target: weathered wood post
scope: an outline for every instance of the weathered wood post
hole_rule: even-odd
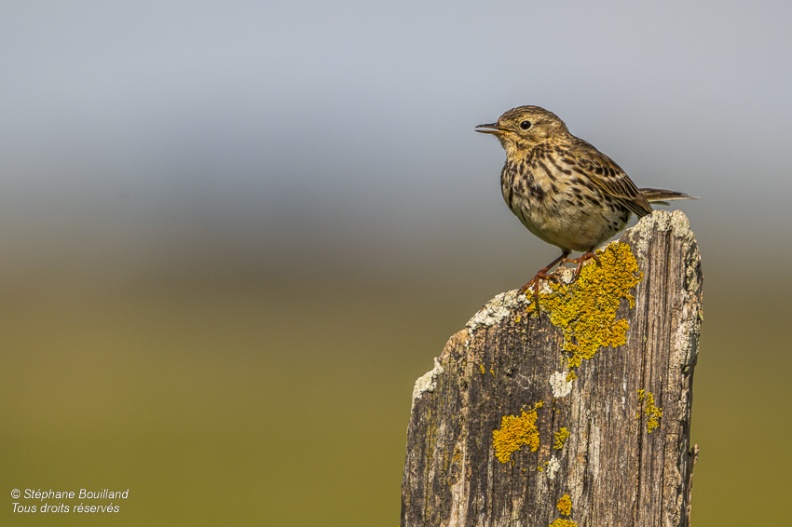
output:
[[[701,262],[696,242],[684,213],[656,211],[599,252],[600,264],[587,262],[579,278],[570,284],[571,273],[559,284],[547,286],[540,295],[538,317],[531,301],[513,291],[497,295],[469,321],[466,328],[451,337],[432,369],[415,383],[402,487],[401,527],[577,526],[612,527],[688,526],[689,522],[691,478],[696,452],[690,445],[693,370],[696,362],[701,319]]]

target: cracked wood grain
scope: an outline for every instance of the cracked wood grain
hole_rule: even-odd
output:
[[[529,302],[514,291],[498,295],[473,317],[466,328],[451,337],[430,372],[420,378],[414,390],[403,478],[401,526],[488,527],[553,526],[689,526],[691,477],[697,449],[690,446],[693,372],[696,362],[701,321],[701,263],[697,245],[684,213],[656,211],[625,232],[619,242],[627,244],[643,277],[630,291],[634,305],[626,298],[618,303],[617,320],[627,320],[626,344],[602,348],[575,368],[570,366],[571,349],[579,335],[568,336],[551,321],[550,312],[528,313]],[[507,430],[498,436],[503,448],[513,449],[507,463],[495,456],[494,430]],[[563,426],[570,432],[560,449],[555,448],[555,434]],[[523,440],[535,431],[539,441],[535,452]],[[535,429],[520,419],[536,409]],[[563,514],[562,499],[567,494],[572,502],[571,514]]]

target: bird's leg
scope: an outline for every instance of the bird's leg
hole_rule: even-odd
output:
[[[563,263],[572,263],[577,265],[575,270],[574,277],[577,278],[581,271],[583,265],[587,260],[594,259],[599,267],[601,263],[598,257],[594,251],[594,246],[578,258],[574,259],[563,258]]]
[[[520,288],[519,293],[522,294],[526,292],[529,288],[533,288],[534,303],[538,314],[539,280],[552,278],[547,274],[555,265],[562,261],[566,260],[571,251],[566,249],[564,249],[561,255],[549,264],[538,271],[535,276]]]
[[[559,257],[555,259],[549,264],[538,271],[535,276],[520,288],[520,293],[526,292],[532,285],[535,286],[539,279],[549,279],[548,271],[557,264],[563,260],[566,260],[568,255],[570,254],[570,250],[565,250]]]

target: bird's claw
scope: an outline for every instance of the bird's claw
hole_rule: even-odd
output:
[[[556,264],[562,265],[569,263],[576,265],[574,272],[574,279],[577,279],[585,262],[592,259],[596,261],[597,265],[601,267],[601,262],[596,254],[593,250],[589,250],[578,258],[572,259],[566,257],[570,253],[566,252],[560,257],[549,265],[539,270],[531,280],[530,280],[519,289],[519,294],[527,294],[529,289],[533,289],[533,302],[538,317],[539,309],[539,292],[540,280],[554,281],[559,284],[562,281],[557,272],[549,273],[549,270]]]
[[[533,295],[534,311],[538,317],[539,309],[539,294],[540,280],[554,281],[560,284],[560,277],[555,273],[548,274],[549,268],[543,268],[530,280],[519,289],[519,294],[526,294],[529,289],[533,289]]]
[[[589,250],[578,258],[571,259],[566,257],[562,259],[561,264],[570,263],[576,265],[574,276],[576,278],[578,277],[581,271],[583,264],[587,261],[592,259],[596,261],[597,265],[601,267],[601,263],[597,254],[592,251],[594,250]]]

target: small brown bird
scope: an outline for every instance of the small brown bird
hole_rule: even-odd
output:
[[[667,204],[668,200],[696,199],[689,195],[669,190],[649,188],[639,189],[628,176],[614,161],[587,142],[572,135],[562,120],[551,112],[536,106],[521,106],[505,112],[496,123],[476,126],[476,131],[496,135],[506,152],[506,161],[501,172],[501,188],[504,199],[511,210],[530,231],[541,239],[562,249],[562,254],[541,270],[520,289],[523,293],[532,285],[537,299],[539,279],[548,279],[548,273],[556,264],[568,262],[577,264],[576,277],[586,259],[596,258],[593,250],[625,227],[632,212],[640,218],[653,212],[650,203]],[[585,252],[579,259],[567,259],[572,250]]]

